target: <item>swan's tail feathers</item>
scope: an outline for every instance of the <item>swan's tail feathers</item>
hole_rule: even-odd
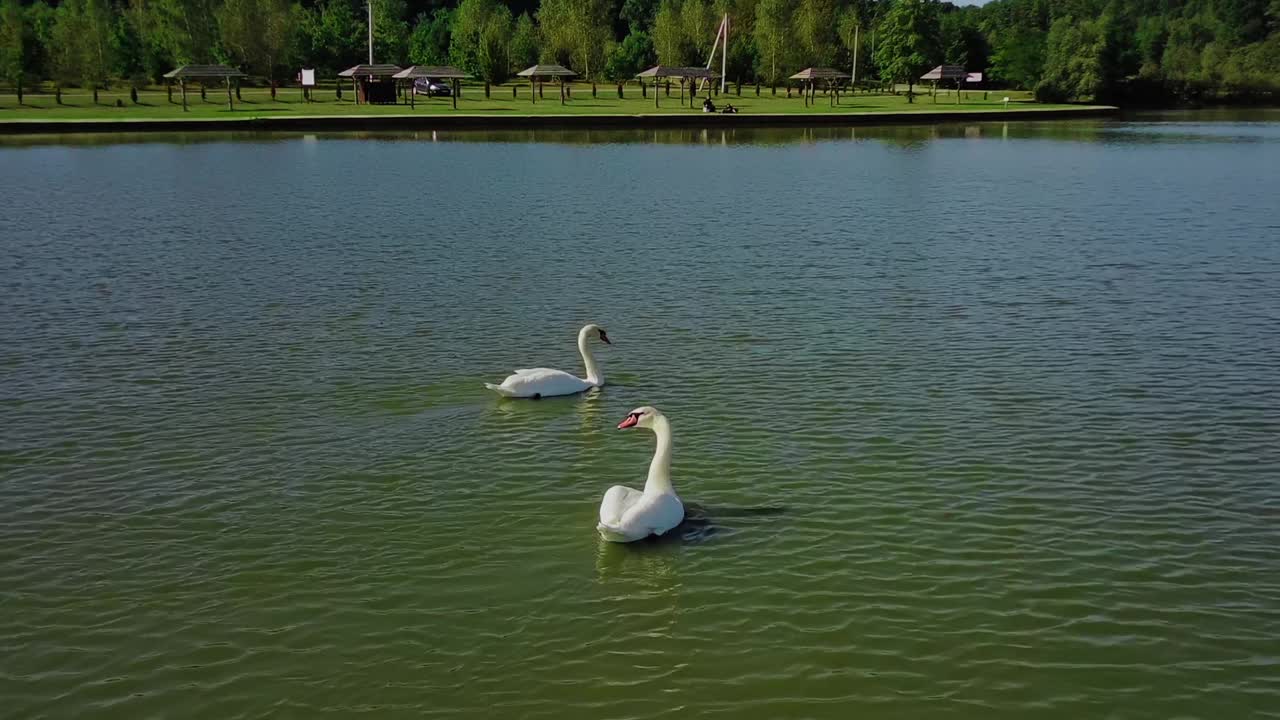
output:
[[[608,525],[600,521],[597,525],[597,531],[604,540],[611,542],[617,542],[624,543],[629,542],[635,539],[627,534],[621,528]]]
[[[515,397],[514,392],[502,386],[489,383],[485,383],[485,387],[505,397]]]

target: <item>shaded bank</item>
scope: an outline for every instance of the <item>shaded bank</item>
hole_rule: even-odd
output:
[[[836,114],[745,114],[731,115],[694,113],[645,115],[528,115],[512,116],[466,115],[431,116],[405,115],[270,117],[236,119],[81,120],[17,120],[0,122],[0,134],[46,134],[112,132],[273,131],[411,130],[514,130],[539,129],[677,128],[798,127],[936,123],[982,120],[1029,120],[1102,117],[1118,114],[1120,109],[1112,106],[1082,106],[1070,108],[958,111],[881,112]]]

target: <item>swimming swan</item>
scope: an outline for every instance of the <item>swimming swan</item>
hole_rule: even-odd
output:
[[[588,324],[581,329],[578,335],[578,349],[583,359],[586,371],[586,378],[582,379],[560,370],[545,368],[517,369],[499,385],[485,383],[486,387],[506,397],[539,399],[545,397],[575,394],[595,387],[603,386],[605,381],[588,347],[588,339],[595,333],[603,343],[612,344],[604,329],[594,324]]]
[[[657,444],[643,492],[623,486],[614,486],[607,491],[600,505],[598,531],[604,539],[613,542],[629,542],[642,539],[650,535],[661,535],[680,524],[684,517],[684,509],[672,486],[670,477],[671,441],[670,425],[666,417],[654,407],[637,407],[618,425],[619,429],[639,427],[652,429],[657,437]]]

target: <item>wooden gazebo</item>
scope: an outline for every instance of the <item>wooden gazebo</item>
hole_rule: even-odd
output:
[[[393,76],[402,70],[399,66],[388,64],[360,64],[338,73],[339,77],[352,79],[355,103],[386,104],[394,104],[396,100],[396,92],[397,82]]]
[[[186,81],[189,79],[205,81],[223,79],[226,84],[229,110],[234,110],[234,101],[231,82],[232,78],[239,78],[247,76],[242,72],[232,67],[221,65],[184,65],[164,74],[168,87],[171,88],[173,80],[178,80],[181,87],[183,111],[188,112],[186,88]]]
[[[654,85],[655,108],[659,107],[659,90],[658,83],[660,78],[678,78],[680,82],[680,101],[682,106],[684,102],[684,86],[687,81],[718,78],[718,74],[709,69],[698,67],[683,67],[658,65],[641,72],[635,76],[642,81],[653,77]],[[693,107],[693,89],[691,84],[690,91],[690,107]]]
[[[802,86],[802,93],[807,107],[812,104],[816,93],[816,85],[820,82],[824,82],[829,90],[830,103],[833,105],[838,103],[838,90],[841,83],[852,78],[851,74],[838,70],[830,68],[810,67],[792,75],[789,79],[800,81]]]
[[[956,82],[957,92],[957,98],[956,103],[960,103],[960,88],[969,76],[969,74],[962,65],[939,65],[920,77],[922,81],[927,80],[932,81],[934,90],[933,96],[936,103],[936,93],[938,80],[950,80]]]
[[[411,107],[416,107],[416,95],[413,81],[419,78],[450,81],[453,109],[457,108],[460,80],[470,78],[469,74],[457,68],[450,66],[419,66],[415,65],[396,73],[392,77],[398,80],[410,80],[408,89]]]
[[[539,64],[518,72],[517,76],[530,78],[532,102],[536,102],[537,96],[537,82],[541,79],[551,78],[559,80],[561,104],[564,105],[565,97],[564,84],[565,78],[576,77],[577,73],[562,66],[553,64]]]

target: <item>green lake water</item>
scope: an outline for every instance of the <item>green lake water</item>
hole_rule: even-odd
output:
[[[0,701],[4,718],[1039,718],[1280,718],[1280,114],[1263,112],[1096,121],[860,129],[462,134],[96,137],[0,141]],[[594,532],[598,502],[611,484],[642,485],[654,437],[613,429],[631,408],[659,406],[674,426],[674,484],[692,512],[672,539],[629,546],[604,544]],[[603,324],[616,345],[596,352],[610,385],[586,397],[503,402],[482,387],[521,366],[581,370],[573,338],[585,322]]]

